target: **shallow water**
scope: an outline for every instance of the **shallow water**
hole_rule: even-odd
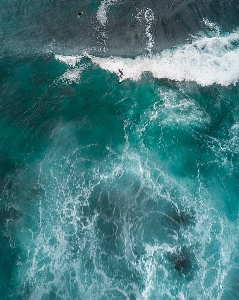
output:
[[[223,299],[237,299],[239,295],[238,277],[239,257],[238,219],[239,137],[239,66],[238,3],[184,1],[186,3],[143,1],[84,1],[80,4],[73,0],[66,3],[43,2],[41,6],[37,3],[25,1],[20,7],[18,1],[3,4],[1,24],[3,40],[0,62],[0,137],[0,187],[1,191],[0,214],[0,239],[1,243],[0,280],[1,299],[65,299],[131,299]],[[119,83],[118,69],[122,69],[126,79]],[[78,10],[83,11],[82,19],[77,19]],[[12,21],[8,22],[13,13]]]

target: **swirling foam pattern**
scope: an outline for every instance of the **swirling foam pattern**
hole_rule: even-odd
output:
[[[46,4],[41,7],[35,3],[23,3],[26,16],[35,16],[29,29],[32,33],[38,28],[38,36],[29,38],[24,34],[23,15],[17,32],[22,39],[18,49],[13,48],[15,42],[12,35],[5,39],[0,58],[1,75],[0,106],[0,239],[1,243],[0,278],[1,299],[60,300],[82,299],[96,300],[221,299],[238,299],[239,240],[238,236],[239,112],[239,34],[236,25],[236,1],[226,7],[221,3],[224,18],[217,15],[216,3],[187,1],[183,3],[177,1],[154,3],[143,1],[137,6],[135,1],[83,1],[79,7],[73,0],[68,2],[84,14],[62,27],[60,20],[69,4]],[[136,45],[130,40],[127,47],[118,48],[114,41],[114,29],[119,31],[119,15],[128,27],[127,32],[120,32],[126,38],[133,32],[137,32]],[[182,36],[174,35],[175,47],[166,41],[162,49],[158,40],[162,29],[170,39],[176,22],[183,32]],[[5,23],[11,6],[4,5],[3,29],[10,35],[17,30],[14,23]],[[88,19],[78,37],[68,41],[77,31],[73,25],[83,21],[88,12]],[[231,14],[231,25],[226,26],[223,21],[229,10]],[[45,12],[44,24],[37,25],[33,22]],[[53,14],[53,7],[57,13],[54,26],[49,16]],[[119,68],[124,73],[125,79],[119,84]],[[46,36],[46,27],[50,36],[54,32],[54,40],[49,41]],[[192,11],[187,24],[185,14]],[[142,48],[134,50],[138,44]]]

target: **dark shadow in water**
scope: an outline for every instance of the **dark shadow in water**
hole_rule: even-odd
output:
[[[60,0],[56,2],[44,0],[39,5],[39,1],[14,1],[6,0],[2,5],[2,39],[4,42],[0,54],[7,52],[28,52],[37,53],[45,51],[47,46],[58,52],[81,54],[85,49],[104,54],[101,48],[108,47],[107,55],[126,55],[130,56],[145,53],[147,39],[146,34],[146,28],[148,24],[150,32],[155,38],[155,48],[161,49],[174,46],[185,41],[190,36],[202,30],[206,28],[202,21],[204,17],[213,22],[217,22],[223,26],[225,30],[231,30],[238,26],[238,19],[239,11],[238,0],[229,1],[205,0],[140,1],[136,0],[114,1],[107,1],[105,7],[111,3],[105,14],[109,21],[102,25],[97,19],[97,11],[102,1],[92,1],[88,0],[80,1],[72,0],[66,1]],[[146,8],[149,12],[147,16],[148,20],[153,11],[153,20],[147,21],[145,16]],[[81,17],[77,18],[78,11],[84,12]]]
[[[179,207],[171,203],[169,204],[162,201],[162,202],[156,210],[154,207],[154,212],[158,211],[158,222],[162,228],[169,232],[172,230],[179,232],[181,230],[186,230],[188,227],[195,226],[196,221],[196,217],[195,212],[191,209],[183,206]],[[156,213],[155,216],[157,216]]]
[[[187,248],[189,247],[183,246],[181,247],[179,247],[177,251],[175,253],[171,254],[168,255],[169,259],[173,266],[175,270],[184,276],[188,279],[192,279],[195,271],[196,271],[197,267],[195,256],[192,249]]]
[[[16,221],[23,216],[23,213],[20,211],[12,207],[7,207],[9,208],[3,207],[5,208],[0,209],[0,227],[2,227],[6,226],[10,221],[10,224],[15,221]]]
[[[178,224],[181,226],[195,225],[195,219],[194,214],[190,211],[185,211],[181,210],[183,211],[174,211],[169,213],[169,217],[173,220]]]
[[[95,211],[98,215],[95,224],[95,230],[97,239],[96,246],[96,255],[94,262],[88,261],[87,265],[93,273],[96,266],[98,270],[100,269],[114,282],[129,295],[130,299],[136,299],[134,291],[129,288],[135,285],[140,291],[143,286],[143,281],[140,272],[135,268],[132,254],[126,253],[130,246],[125,244],[130,242],[125,235],[124,220],[123,215],[125,215],[124,206],[125,200],[119,191],[115,188],[104,190],[102,186],[97,188],[92,194],[91,205],[91,211]],[[122,294],[116,291],[108,294],[112,296],[117,295],[117,299],[121,299]]]
[[[97,206],[98,210],[97,208],[98,211],[104,219],[105,220],[119,221],[120,220],[121,212],[119,206],[111,199],[112,195],[112,192],[108,191],[110,192],[103,191],[98,200]]]
[[[14,289],[14,283],[12,275],[16,265],[19,259],[20,250],[16,247],[12,237],[8,236],[8,235],[1,232],[0,235],[0,258],[1,256],[0,263],[0,291],[1,299],[7,300],[9,299],[13,299],[11,296]]]
[[[0,152],[0,178],[1,182],[9,175],[15,172],[17,168],[17,164],[8,156],[9,155],[3,152]]]

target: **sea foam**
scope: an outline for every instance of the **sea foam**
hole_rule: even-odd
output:
[[[115,4],[118,0],[103,0],[100,5],[98,9],[96,17],[97,17],[97,19],[101,24],[101,25],[105,26],[107,22],[107,10],[109,6],[110,8],[110,6]]]
[[[85,55],[77,56],[69,56],[59,55],[55,55],[55,58],[60,61],[70,66],[75,67],[75,66],[84,56]]]
[[[171,80],[180,81],[194,81],[203,86],[208,86],[215,83],[223,86],[227,86],[231,84],[235,84],[239,79],[239,30],[224,36],[204,37],[199,37],[193,41],[176,47],[171,49],[166,49],[159,53],[155,54],[142,55],[135,58],[109,57],[97,57],[89,54],[85,54],[93,63],[98,65],[103,69],[118,74],[119,69],[123,70],[124,77],[136,81],[140,79],[142,74],[149,71],[153,77],[160,79],[166,78]],[[61,56],[56,56],[56,58],[70,65],[77,63],[83,56],[74,57],[70,58]]]

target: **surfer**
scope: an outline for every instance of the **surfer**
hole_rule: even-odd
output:
[[[82,12],[78,12],[78,18],[84,13]]]
[[[120,82],[124,80],[124,75],[122,70],[120,69],[118,69],[119,72]]]
[[[125,78],[124,74],[123,73],[123,69],[118,69],[119,75],[118,73],[119,77],[119,82],[122,82]]]

